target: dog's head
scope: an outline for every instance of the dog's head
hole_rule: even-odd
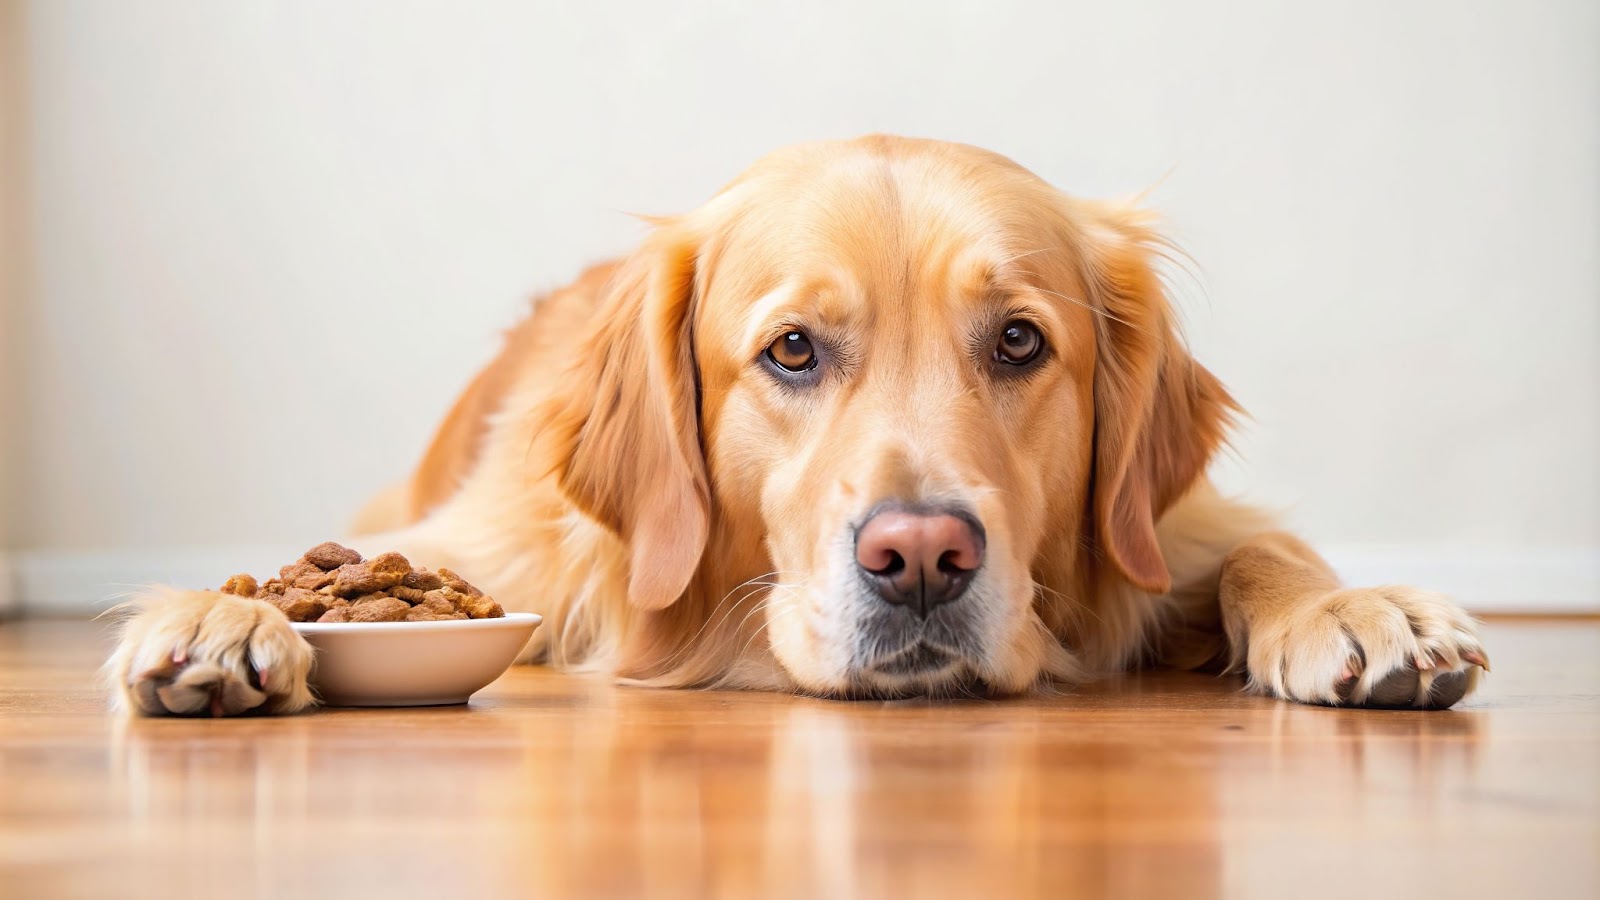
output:
[[[1221,438],[1230,402],[1219,384],[1182,349],[1152,260],[1162,244],[1134,211],[1071,200],[1012,162],[972,147],[888,138],[794,147],[762,160],[696,213],[663,222],[619,273],[574,376],[561,484],[576,505],[620,536],[630,553],[630,601],[638,608],[666,611],[687,594],[706,593],[692,612],[670,617],[682,634],[661,647],[688,642],[744,580],[765,588],[755,610],[775,658],[798,687],[830,696],[961,690],[1018,691],[1070,664],[1044,610],[1100,577],[1117,577],[1154,594],[1170,585],[1153,523],[1194,479]]]

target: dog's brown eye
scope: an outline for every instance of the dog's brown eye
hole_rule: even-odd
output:
[[[804,372],[816,366],[816,356],[812,343],[804,333],[797,331],[790,331],[779,338],[768,348],[767,355],[778,367],[792,373]]]
[[[1021,321],[1013,321],[1006,324],[1002,331],[995,350],[995,361],[1011,365],[1024,365],[1032,361],[1039,355],[1044,343],[1042,336],[1036,327],[1029,323]]]

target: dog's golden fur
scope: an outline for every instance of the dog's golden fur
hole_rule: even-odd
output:
[[[1472,622],[1448,600],[1410,588],[1345,589],[1307,547],[1274,531],[1268,516],[1219,496],[1204,477],[1238,407],[1218,381],[1187,352],[1158,272],[1165,246],[1145,212],[1069,198],[1003,157],[965,146],[880,136],[781,150],[690,214],[657,221],[636,253],[596,268],[538,303],[456,404],[411,480],[379,497],[358,519],[370,549],[398,549],[431,566],[450,566],[491,591],[511,610],[539,611],[546,617],[528,656],[558,665],[604,671],[640,684],[795,690],[833,696],[979,690],[1010,694],[1146,662],[1247,669],[1255,689],[1297,701],[1447,705],[1468,690],[1485,660]],[[957,504],[987,530],[988,558],[963,603],[960,665],[920,676],[888,677],[863,665],[875,612],[853,587],[847,536],[874,504],[896,501]],[[242,616],[251,603],[214,594],[185,594],[183,611],[138,616],[108,667],[127,707],[148,712],[196,712],[219,708],[187,698],[177,707],[140,684],[171,675],[169,646],[187,661],[238,649],[184,644],[196,622]],[[1048,354],[1024,375],[1000,370],[987,352],[1007,321],[1026,320],[1043,332]],[[785,333],[802,330],[819,346],[819,373],[800,386],[762,362],[762,350]],[[309,702],[300,692],[271,691],[276,709]],[[177,609],[172,599],[146,601],[145,610]]]

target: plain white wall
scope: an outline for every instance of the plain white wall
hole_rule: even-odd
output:
[[[338,534],[362,498],[409,470],[441,414],[533,292],[563,283],[588,262],[625,250],[641,232],[624,211],[671,212],[694,206],[761,153],[789,142],[883,130],[972,142],[1006,153],[1068,191],[1091,196],[1149,195],[1198,267],[1179,284],[1196,349],[1254,413],[1220,477],[1276,504],[1313,537],[1336,544],[1590,551],[1600,544],[1600,162],[1600,6],[1592,2],[1122,3],[501,4],[102,2],[44,0],[26,10],[32,287],[21,312],[26,375],[20,544],[33,549],[106,550],[312,541]]]
[[[18,485],[21,473],[19,453],[22,419],[20,412],[21,332],[18,316],[26,283],[22,194],[25,182],[22,89],[24,81],[22,16],[23,6],[20,0],[0,0],[0,616],[14,604],[8,548],[17,542]]]

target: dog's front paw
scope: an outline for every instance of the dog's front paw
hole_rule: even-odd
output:
[[[237,715],[250,712],[293,713],[314,703],[307,681],[314,652],[278,609],[268,603],[210,591],[155,590],[127,604],[130,611],[117,647],[105,668],[119,709],[151,715]]]
[[[1275,622],[1263,623],[1249,633],[1248,665],[1252,690],[1305,703],[1382,708],[1444,709],[1455,704],[1476,687],[1480,668],[1488,670],[1488,660],[1477,634],[1476,624],[1462,609],[1443,595],[1402,586],[1337,590],[1313,599]]]

